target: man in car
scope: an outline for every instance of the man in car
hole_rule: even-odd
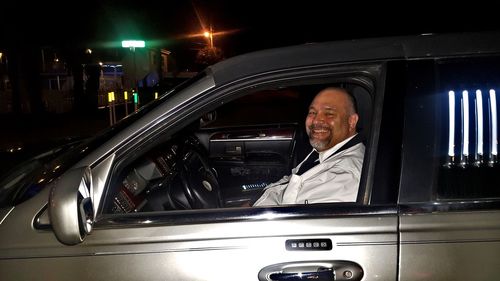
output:
[[[267,206],[287,204],[306,204],[332,202],[356,202],[364,155],[365,147],[356,131],[356,125],[359,119],[354,98],[346,89],[333,87],[329,87],[319,92],[315,97],[310,105],[305,125],[313,151],[296,168],[292,169],[292,174],[284,177],[280,180],[267,186],[259,199],[252,206]]]

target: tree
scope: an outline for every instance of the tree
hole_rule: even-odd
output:
[[[199,64],[206,66],[211,65],[222,60],[223,60],[223,53],[221,49],[217,47],[215,47],[205,46],[205,47],[199,50],[196,56],[196,62]]]

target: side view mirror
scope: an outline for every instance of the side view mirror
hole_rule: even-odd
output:
[[[86,235],[90,234],[94,220],[94,205],[92,201],[92,191],[93,193],[91,171],[89,167],[83,167],[70,170],[62,175],[55,183],[51,190],[49,200],[49,215],[51,224],[54,232],[57,238],[61,243],[69,245],[74,245],[82,242]]]

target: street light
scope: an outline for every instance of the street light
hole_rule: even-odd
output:
[[[209,45],[212,50],[214,46],[213,41],[213,33],[211,28],[210,31],[206,31],[204,32],[204,36],[209,39]]]
[[[122,47],[127,48],[144,48],[145,46],[145,41],[141,40],[126,40],[122,41]]]
[[[135,48],[144,48],[145,46],[145,41],[141,40],[125,40],[123,41],[122,42],[122,47],[125,48],[130,48],[130,49],[133,53],[133,61],[134,67],[133,71],[134,83],[134,87],[135,89],[137,85],[136,68],[136,61]],[[125,105],[126,107],[128,106],[127,101],[126,101]],[[137,103],[135,105],[137,108]]]
[[[130,48],[130,49],[133,53],[134,73],[134,87],[135,87],[137,83],[136,74],[136,65],[135,48],[144,48],[145,46],[145,41],[141,40],[126,40],[122,41],[122,47],[125,48]]]
[[[203,65],[210,65],[221,60],[223,56],[220,48],[215,47],[214,42],[214,36],[224,34],[224,32],[218,32],[214,33],[211,26],[210,29],[205,31],[201,34],[198,34],[198,36],[201,35],[208,39],[208,46],[204,47],[199,50],[196,56],[196,62]]]

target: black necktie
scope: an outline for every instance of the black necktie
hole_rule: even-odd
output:
[[[313,151],[306,160],[300,167],[298,172],[295,174],[300,175],[301,175],[305,172],[319,163],[319,154],[314,149]]]

